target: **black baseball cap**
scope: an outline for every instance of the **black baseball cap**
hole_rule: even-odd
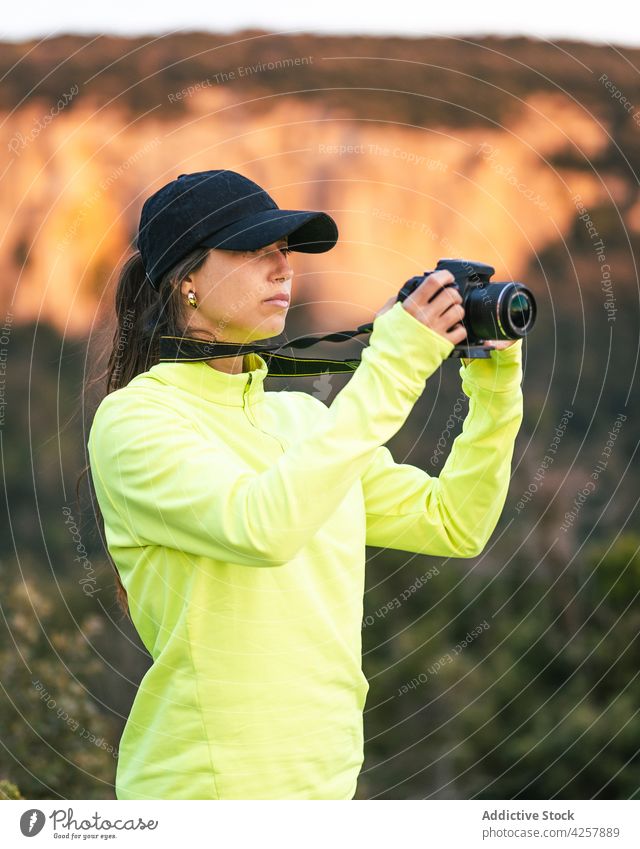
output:
[[[145,200],[141,213],[137,242],[149,283],[156,289],[163,274],[198,246],[234,250],[256,250],[288,236],[289,249],[309,253],[318,253],[330,250],[337,243],[338,231],[335,221],[326,213],[319,211],[280,209],[267,192],[253,181],[236,172],[224,169],[217,169],[180,175]]]

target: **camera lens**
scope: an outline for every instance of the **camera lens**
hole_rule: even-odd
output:
[[[518,339],[528,334],[534,326],[536,315],[536,303],[532,292],[521,284],[513,282],[492,283],[475,287],[468,291],[464,306],[465,312],[465,323],[469,335],[479,339],[491,340]]]
[[[530,301],[524,293],[514,293],[510,300],[508,312],[510,322],[516,327],[522,329],[526,328],[530,320],[531,312],[531,308]]]
[[[518,338],[526,335],[532,329],[536,315],[536,304],[532,293],[521,284],[513,283],[508,291],[504,313],[503,324],[509,333],[509,338]]]
[[[508,334],[507,338],[519,338],[526,335],[531,329],[535,320],[536,312],[536,304],[532,293],[525,287],[517,283],[512,283],[507,285],[506,305],[501,316],[503,326]]]

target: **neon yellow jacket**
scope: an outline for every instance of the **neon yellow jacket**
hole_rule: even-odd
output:
[[[141,683],[120,742],[116,787],[117,799],[352,799],[363,760],[363,709],[369,685],[361,669],[365,544],[439,556],[471,557],[482,551],[494,529],[506,499],[514,441],[522,419],[521,342],[459,368],[470,410],[438,478],[410,464],[396,464],[385,444],[402,426],[429,379],[454,345],[420,322],[398,302],[377,318],[360,365],[329,406],[305,392],[264,391],[267,364],[257,353],[245,356],[245,373],[226,374],[202,362],[161,362],[106,397],[98,407],[88,441],[92,477],[105,524],[106,542],[128,593],[132,621],[154,661]]]

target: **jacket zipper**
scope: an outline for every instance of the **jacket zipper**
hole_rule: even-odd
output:
[[[249,372],[248,379],[245,385],[243,392],[243,408],[245,413],[251,422],[255,427],[255,422],[249,414],[249,406],[246,400],[252,380],[252,374],[253,373]]]
[[[248,379],[243,390],[243,409],[248,419],[252,425],[262,433],[276,440],[284,453],[285,447],[279,439],[272,434],[268,433],[260,428],[255,420],[249,404],[247,398],[252,380],[252,373],[249,371]]]

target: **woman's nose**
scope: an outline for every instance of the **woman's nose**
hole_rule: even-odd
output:
[[[289,263],[288,257],[279,250],[276,254],[278,258],[274,272],[274,276],[278,278],[284,277],[287,279],[292,279],[294,273]]]

